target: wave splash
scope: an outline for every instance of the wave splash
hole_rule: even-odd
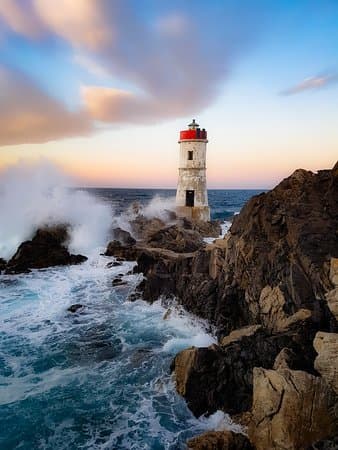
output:
[[[37,228],[46,225],[67,224],[71,226],[70,252],[86,254],[95,248],[105,244],[111,224],[111,210],[109,206],[99,201],[84,191],[71,189],[74,182],[59,169],[51,163],[43,161],[33,164],[22,162],[9,168],[2,174],[0,182],[0,210],[2,214],[0,225],[0,256],[7,259],[13,255],[20,243],[32,237]]]

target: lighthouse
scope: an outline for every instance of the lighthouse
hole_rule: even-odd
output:
[[[208,205],[208,200],[206,182],[206,159],[207,133],[205,129],[201,129],[194,118],[186,130],[180,131],[180,137],[179,142],[180,146],[179,165],[179,173],[176,197],[176,208],[178,216],[198,220],[206,221],[210,220],[210,209]]]

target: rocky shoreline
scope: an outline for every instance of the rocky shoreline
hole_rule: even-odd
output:
[[[158,219],[148,219],[140,214],[130,223],[129,231],[116,228],[112,231],[112,241],[108,244],[105,255],[115,257],[115,265],[125,260],[138,262],[133,272],[143,274],[144,278],[130,299],[142,297],[147,301],[174,299],[187,310],[208,321],[216,330],[218,343],[206,348],[191,347],[177,354],[171,366],[178,393],[183,396],[192,412],[197,416],[221,410],[232,415],[233,419],[245,427],[246,436],[224,431],[209,432],[188,442],[188,447],[194,449],[245,449],[270,450],[333,449],[338,448],[338,180],[338,164],[334,168],[316,173],[299,169],[269,192],[253,197],[235,218],[228,233],[220,239],[220,222],[194,222],[172,216],[169,225]],[[77,264],[86,260],[86,256],[70,254],[67,248],[69,233],[66,225],[38,230],[32,240],[22,243],[9,262],[0,259],[0,271],[11,274],[58,265]],[[206,243],[204,237],[215,237],[214,243]]]

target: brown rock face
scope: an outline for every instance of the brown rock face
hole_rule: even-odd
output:
[[[333,287],[333,289],[326,294],[326,299],[330,310],[338,322],[338,258],[332,258],[331,260],[330,273],[330,279],[332,283]]]
[[[292,332],[275,335],[270,335],[262,329],[257,328],[246,335],[243,331],[236,336],[230,334],[225,345],[221,346],[213,345],[207,348],[198,348],[194,347],[186,349],[177,354],[172,364],[172,369],[175,374],[176,388],[179,394],[185,398],[189,407],[196,416],[206,413],[211,414],[219,408],[231,414],[236,414],[249,410],[251,406],[253,385],[253,369],[257,366],[271,369],[282,348],[294,356],[288,359],[290,367],[297,370],[304,367],[311,369],[311,363],[300,345],[296,334]]]
[[[167,277],[173,280],[171,293],[189,310],[207,319],[218,327],[220,336],[225,335],[233,330],[247,325],[260,324],[272,332],[280,332],[305,321],[314,330],[310,338],[311,343],[316,330],[333,331],[337,330],[337,321],[328,306],[326,295],[333,287],[329,274],[331,258],[338,258],[338,241],[336,231],[338,227],[338,169],[321,171],[317,174],[299,169],[271,191],[254,197],[244,206],[240,214],[235,217],[231,229],[221,244],[220,240],[197,251],[193,257],[179,259],[175,265],[167,265]],[[158,269],[156,260],[142,272],[148,279],[148,273],[152,274],[151,284]],[[152,301],[151,288],[147,289],[145,281],[144,287],[147,292],[146,299]],[[161,276],[163,280],[165,265],[161,264]],[[163,295],[167,295],[167,289],[165,285]]]
[[[212,237],[217,238],[220,236],[222,229],[221,231],[220,221],[216,220],[212,221],[200,221],[192,220],[185,218],[183,218],[178,221],[179,226],[185,229],[189,230],[193,230],[197,232],[204,237]]]
[[[338,333],[330,333],[318,332],[315,337],[314,342],[314,347],[318,355],[315,361],[315,368],[338,395]]]
[[[129,261],[135,261],[139,252],[139,251],[137,246],[133,244],[122,244],[120,241],[114,240],[110,242],[109,243],[106,250],[104,254],[106,256],[112,256],[125,259]]]
[[[253,448],[246,436],[239,434],[234,433],[230,431],[210,431],[191,439],[187,443],[188,449],[197,450],[253,450]]]
[[[257,450],[302,450],[307,448],[314,442],[333,436],[338,432],[337,397],[322,378],[313,376],[305,372],[286,369],[281,369],[277,371],[254,368],[254,383],[252,417],[252,421],[249,427],[249,439]]]
[[[330,328],[334,322],[326,305],[325,295],[332,287],[329,278],[330,257],[338,256],[338,243],[336,231],[338,226],[338,174],[336,169],[321,171],[317,174],[303,170],[298,170],[271,191],[252,198],[235,218],[230,230],[229,247],[227,254],[227,262],[232,273],[232,280],[241,288],[245,290],[245,299],[252,319],[259,323],[263,321],[272,328],[282,315],[290,316],[300,309],[311,310],[314,323]],[[266,303],[260,300],[267,285],[270,291],[270,311],[267,311]]]
[[[147,218],[142,215],[138,215],[130,224],[134,235],[140,240],[146,241],[150,236],[159,230],[165,227],[166,225],[161,219],[155,218]]]
[[[32,240],[22,243],[15,254],[7,264],[5,273],[9,274],[26,272],[30,269],[38,269],[61,265],[78,264],[87,260],[87,257],[80,255],[71,255],[65,245],[68,239],[68,232],[66,226],[60,225],[61,226],[49,227],[38,230]]]
[[[164,228],[160,230],[149,236],[147,243],[148,246],[158,248],[162,248],[173,251],[179,253],[186,253],[193,252],[203,247],[203,241],[201,235],[197,231],[191,230],[187,230],[177,225],[172,225],[172,226]]]

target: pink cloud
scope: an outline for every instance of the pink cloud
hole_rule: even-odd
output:
[[[92,127],[87,116],[83,111],[77,112],[72,112],[68,110],[60,103],[41,90],[33,81],[26,76],[4,66],[0,66],[0,90],[1,94],[0,109],[0,145],[9,145],[27,143],[37,143],[80,135],[87,134],[91,131]]]

